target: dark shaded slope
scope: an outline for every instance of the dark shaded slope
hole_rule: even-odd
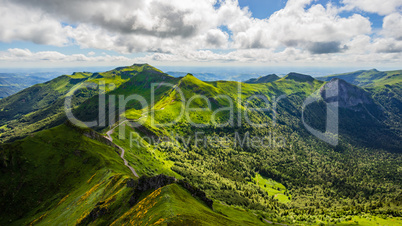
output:
[[[290,73],[284,77],[284,79],[297,81],[298,82],[313,82],[315,79],[309,75],[306,75],[298,73],[290,72],[292,73]]]
[[[0,224],[9,224],[22,218],[28,219],[39,212],[48,210],[57,205],[63,197],[69,196],[74,196],[72,192],[80,189],[85,193],[86,189],[90,189],[88,181],[94,174],[99,173],[99,176],[106,172],[105,166],[108,171],[129,175],[129,171],[123,164],[117,153],[117,149],[107,145],[108,141],[90,130],[84,130],[65,124],[60,126],[34,134],[20,141],[0,146],[0,192],[0,207],[2,210],[0,214]]]
[[[372,97],[376,97],[371,93],[359,87],[352,85],[341,79],[337,79],[335,78],[321,88],[319,93],[326,103],[337,101],[339,106],[339,127],[341,136],[347,141],[356,145],[361,145],[372,148],[382,148],[391,151],[400,151],[400,147],[402,144],[400,138],[394,129],[391,128],[386,122],[389,118],[398,113],[393,110],[391,112],[384,109],[380,103]],[[327,97],[327,93],[335,93],[338,95],[333,97]]]

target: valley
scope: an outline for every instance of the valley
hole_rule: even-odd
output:
[[[27,88],[0,101],[0,200],[1,206],[0,225],[152,225],[217,225],[263,225],[275,223],[289,225],[321,225],[325,224],[356,225],[400,225],[402,221],[402,155],[401,148],[402,71],[382,72],[373,70],[316,78],[304,74],[290,73],[283,77],[271,75],[246,82],[222,81],[203,81],[190,74],[179,77],[173,77],[148,64],[135,64],[100,73],[77,73],[61,76],[50,81]],[[334,112],[327,106],[336,100],[339,121],[337,135],[327,128],[328,115]],[[313,135],[306,125],[323,134],[321,138]],[[334,98],[328,95],[335,86],[339,94]],[[324,138],[337,139],[337,145],[333,145]],[[305,105],[307,98],[314,98],[315,102]]]

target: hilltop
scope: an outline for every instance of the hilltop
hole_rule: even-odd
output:
[[[312,76],[298,73],[292,72],[288,74],[283,78],[285,79],[292,80],[300,82],[311,82],[315,80]]]
[[[257,78],[253,78],[245,81],[245,83],[255,84],[258,83],[266,83],[275,81],[281,78],[275,74],[270,74],[268,75]]]

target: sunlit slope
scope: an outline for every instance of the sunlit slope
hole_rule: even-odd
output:
[[[158,189],[154,191],[129,210],[111,225],[264,225],[263,221],[258,219],[257,216],[243,210],[232,208],[223,208],[223,206],[219,204],[215,204],[214,208],[218,209],[219,212],[213,210],[209,208],[199,200],[191,195],[189,192],[177,184],[173,184]]]
[[[244,120],[244,112],[247,111],[251,115],[257,113],[246,110],[248,108],[265,108],[270,110],[265,113],[269,116],[266,120],[272,120],[272,108],[274,104],[279,104],[279,100],[290,96],[306,97],[320,88],[324,83],[314,79],[306,81],[297,81],[285,78],[270,83],[250,84],[228,81],[204,82],[189,74],[178,82],[178,85],[165,95],[154,106],[155,121],[159,123],[167,123],[175,121],[177,119],[183,119],[183,123],[193,122],[193,124],[202,124],[207,125],[220,124],[224,124],[230,120],[229,115],[233,113],[233,121]],[[179,117],[182,112],[182,117]]]
[[[95,80],[97,82],[101,81],[106,83],[107,90],[105,97],[105,105],[107,106],[105,110],[105,120],[100,119],[98,129],[103,129],[105,125],[114,124],[110,119],[113,119],[116,123],[127,109],[135,113],[138,110],[145,110],[161,99],[179,80],[179,79],[170,76],[149,65],[145,64],[140,66],[136,65],[128,67],[120,68],[108,73],[105,79]],[[86,101],[74,111],[74,115],[82,121],[91,121],[98,118],[99,112],[99,96],[97,95]],[[128,78],[123,82],[118,87],[112,78],[114,78],[113,73],[120,73],[122,78]],[[113,106],[109,107],[111,102],[113,102]]]

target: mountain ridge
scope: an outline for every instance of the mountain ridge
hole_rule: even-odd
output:
[[[258,77],[260,78],[254,78],[244,81],[244,83],[249,83],[253,84],[258,83],[266,83],[275,81],[281,78],[275,74],[269,74],[269,75]]]
[[[316,78],[324,81],[328,81],[334,78],[340,78],[351,84],[356,85],[363,87],[371,87],[394,84],[400,82],[402,78],[402,70],[388,71],[379,71],[376,69],[369,70],[361,70],[353,72],[331,75],[323,77]]]

